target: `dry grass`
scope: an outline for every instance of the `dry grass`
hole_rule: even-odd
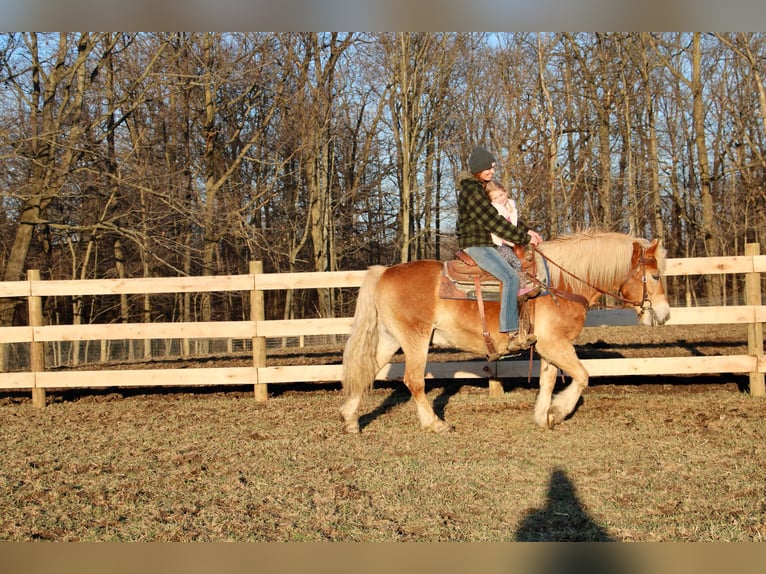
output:
[[[337,541],[692,540],[762,541],[766,536],[766,490],[762,472],[766,464],[766,401],[743,395],[731,381],[688,387],[657,383],[649,385],[594,385],[575,415],[552,433],[535,427],[530,418],[536,390],[525,384],[507,388],[505,396],[491,400],[483,387],[450,382],[429,387],[437,410],[457,431],[441,437],[419,431],[413,406],[403,386],[379,387],[364,404],[363,431],[359,436],[342,435],[338,409],[342,397],[334,386],[311,390],[281,389],[266,403],[255,403],[247,391],[85,394],[57,398],[44,410],[34,410],[27,398],[0,398],[0,424],[4,430],[0,478],[0,540],[179,541]]]

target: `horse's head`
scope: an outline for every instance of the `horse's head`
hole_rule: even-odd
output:
[[[620,288],[619,295],[626,304],[634,308],[642,325],[663,325],[670,317],[670,308],[665,289],[665,284],[663,276],[665,248],[661,247],[659,240],[655,239],[648,244],[637,241],[633,242],[633,250],[630,273]]]

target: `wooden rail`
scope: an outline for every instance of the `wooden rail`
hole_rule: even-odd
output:
[[[311,365],[267,366],[265,339],[324,334],[348,334],[352,317],[323,319],[263,320],[263,292],[269,290],[359,287],[365,271],[319,273],[263,274],[259,262],[253,262],[249,274],[231,276],[148,278],[118,280],[40,281],[38,272],[31,270],[26,281],[0,282],[0,297],[27,298],[30,318],[28,326],[0,328],[0,344],[19,342],[30,344],[30,371],[0,373],[0,389],[31,390],[34,406],[45,406],[45,389],[154,386],[201,386],[253,384],[256,400],[267,400],[267,384],[337,381],[341,378],[341,365]],[[745,306],[673,307],[668,325],[748,324],[748,355],[739,355],[637,359],[589,359],[582,361],[592,376],[659,375],[728,373],[749,373],[751,395],[765,396],[764,379],[763,324],[766,320],[766,306],[762,305],[760,275],[766,271],[766,256],[760,255],[757,244],[747,244],[745,256],[705,258],[668,259],[666,271],[667,276],[745,273]],[[45,369],[43,350],[46,342],[169,338],[190,339],[232,338],[253,339],[253,366],[217,368],[49,371]],[[246,291],[251,293],[251,318],[245,321],[68,325],[43,325],[41,297],[50,296],[221,292]],[[482,360],[463,362],[434,362],[427,365],[427,376],[435,378],[527,377],[530,367],[528,361],[500,362],[489,366]],[[403,364],[393,363],[384,367],[377,375],[378,380],[402,378]],[[532,361],[533,377],[539,371],[539,361]]]

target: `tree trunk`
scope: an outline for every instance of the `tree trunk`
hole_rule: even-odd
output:
[[[558,217],[559,208],[557,208],[559,194],[556,190],[556,172],[559,134],[555,122],[555,114],[552,100],[545,76],[546,64],[543,54],[543,48],[541,35],[537,34],[537,67],[538,83],[543,99],[543,119],[548,137],[546,149],[547,155],[546,159],[547,165],[547,185],[546,192],[549,215],[546,230],[553,238],[559,234]]]
[[[705,135],[703,89],[701,78],[701,34],[697,31],[693,36],[692,61],[692,75],[691,86],[693,98],[693,116],[694,138],[698,161],[702,214],[702,227],[704,236],[705,256],[713,257],[718,255],[718,243],[715,238],[716,230],[707,147]],[[722,275],[713,275],[708,277],[706,283],[707,305],[721,305],[722,283]]]
[[[654,91],[651,79],[651,69],[647,51],[648,43],[646,37],[647,33],[641,33],[640,53],[641,63],[639,70],[644,82],[644,97],[646,104],[646,113],[648,133],[648,152],[649,190],[652,214],[653,235],[661,239],[665,243],[665,232],[661,209],[661,195],[659,175],[660,167],[660,161],[658,151],[658,141],[654,101],[656,95]]]

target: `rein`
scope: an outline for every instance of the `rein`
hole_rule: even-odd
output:
[[[603,289],[578,276],[566,269],[538,250],[535,250],[545,262],[553,265],[566,274],[598,292],[612,297],[627,305],[641,308],[638,314],[639,318],[646,312],[654,313],[647,289],[646,264],[655,259],[646,259],[645,254],[646,249],[642,246],[638,264],[630,269],[627,276],[618,289],[617,293]],[[642,299],[639,301],[628,299],[622,295],[622,290],[628,282],[634,278],[640,270],[642,277]],[[560,296],[567,299],[579,302],[588,310],[589,306],[588,300],[584,296],[576,294],[556,288],[547,287],[548,290],[554,291]]]

